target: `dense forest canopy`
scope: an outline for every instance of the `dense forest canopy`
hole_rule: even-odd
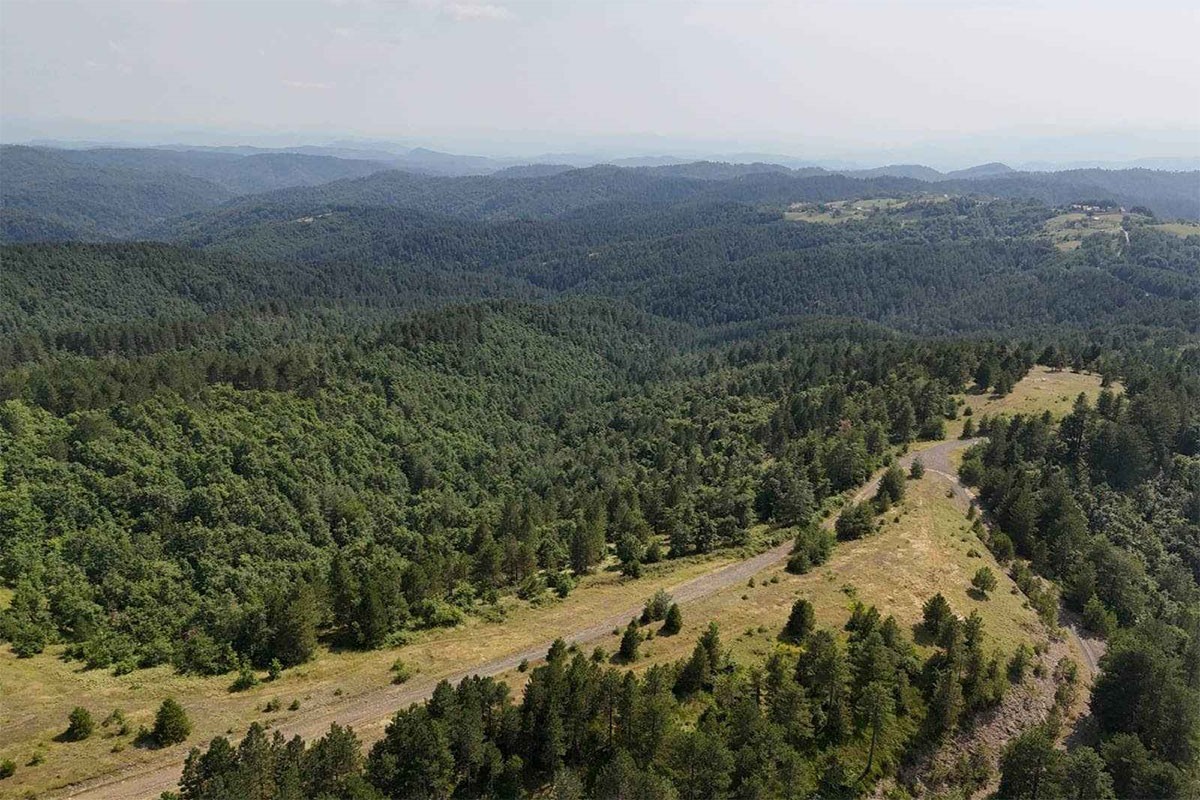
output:
[[[54,649],[90,668],[127,672],[164,663],[185,674],[276,672],[311,660],[326,646],[373,649],[495,610],[502,599],[569,595],[582,575],[609,568],[635,580],[647,562],[795,540],[791,568],[803,572],[828,559],[835,538],[820,516],[890,463],[876,501],[849,506],[832,528],[843,540],[872,534],[879,509],[902,497],[905,475],[891,459],[915,441],[942,439],[965,391],[1004,395],[1036,364],[1102,373],[1108,389],[1058,422],[1048,416],[970,420],[986,439],[969,451],[961,471],[990,517],[986,543],[1048,621],[1061,601],[1111,642],[1093,694],[1094,745],[1059,753],[1054,720],[1015,739],[1002,758],[1001,790],[1014,796],[1185,797],[1196,788],[1200,641],[1200,237],[1158,218],[1196,216],[1195,174],[1116,172],[844,175],[757,165],[517,170],[497,176],[431,177],[319,156],[4,148],[0,313],[0,636],[22,658]],[[494,680],[470,679],[400,713],[366,756],[353,732],[338,727],[313,743],[272,741],[256,728],[236,747],[221,738],[189,758],[182,794],[191,800],[232,796],[271,777],[270,797],[519,795],[551,787],[563,797],[854,796],[999,703],[1016,667],[984,649],[980,618],[957,619],[931,597],[920,650],[888,615],[858,605],[845,631],[814,629],[802,605],[781,635],[791,648],[758,664],[732,663],[713,628],[690,659],[633,676],[557,645],[517,700]],[[1047,222],[1088,201],[1118,206],[1116,228],[1083,235],[1069,248],[1047,236]],[[833,222],[789,217],[794,204],[883,201]],[[643,632],[633,624],[620,659],[634,661]]]
[[[839,173],[816,168],[789,169],[778,165],[698,163],[636,168],[601,165],[578,169],[533,165],[500,170],[467,160],[450,167],[445,159],[378,155],[376,159],[301,152],[217,152],[212,150],[104,148],[69,150],[8,145],[0,148],[5,180],[0,188],[0,242],[183,238],[228,213],[293,214],[292,219],[320,212],[321,207],[359,206],[401,208],[493,220],[554,218],[591,206],[634,203],[735,202],[759,206],[916,193],[1032,199],[1053,207],[1083,200],[1104,200],[1123,207],[1145,207],[1163,218],[1200,219],[1197,173],[1144,170],[1074,170],[1058,172],[1022,172],[984,167],[945,174],[924,168],[887,168]]]

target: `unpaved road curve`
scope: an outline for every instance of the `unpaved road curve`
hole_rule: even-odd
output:
[[[523,661],[535,661],[544,657],[553,640],[548,640],[459,672],[428,677],[400,686],[387,685],[307,713],[301,712],[276,726],[287,738],[297,734],[308,740],[323,735],[333,723],[352,726],[365,741],[374,740],[395,711],[426,699],[439,681],[445,679],[454,684],[471,675],[494,676],[513,670]],[[185,755],[197,743],[193,742],[158,751],[154,760],[68,786],[51,796],[83,800],[147,800],[176,789]],[[668,589],[678,603],[686,603],[698,600],[728,587],[743,584],[751,577],[785,559],[790,553],[791,545],[790,540],[762,553]],[[970,493],[956,480],[950,456],[977,441],[949,440],[899,459],[907,467],[916,455],[920,456],[927,469],[947,478],[957,493]],[[585,644],[602,638],[640,613],[641,606],[621,610],[561,638],[570,643]],[[878,483],[878,476],[858,492],[856,499],[860,500],[875,493]]]

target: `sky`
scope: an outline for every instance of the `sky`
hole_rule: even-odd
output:
[[[43,137],[203,143],[278,142],[373,138],[496,155],[599,149],[629,152],[771,152],[824,157],[953,153],[1014,158],[1200,156],[1200,4],[1192,0],[829,0],[778,2],[704,2],[581,0],[550,2],[415,0],[114,1],[0,0],[0,135],[7,141]]]

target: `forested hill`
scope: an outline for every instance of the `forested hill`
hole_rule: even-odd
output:
[[[731,202],[780,209],[794,203],[932,193],[1035,200],[1053,206],[1083,201],[1104,201],[1129,208],[1143,207],[1164,218],[1200,219],[1200,173],[1141,170],[1081,170],[1039,173],[989,170],[942,174],[924,168],[892,167],[838,174],[814,167],[793,169],[771,164],[726,164],[703,162],[656,167],[520,167],[488,175],[453,177],[388,170],[384,161],[289,152],[244,154],[186,150],[111,148],[72,150],[7,146],[0,149],[3,183],[0,189],[0,241],[15,242],[202,237],[230,214],[279,219],[305,217],[343,206],[400,208],[491,220],[556,218],[603,204]]]
[[[1035,611],[1053,624],[1059,595],[1113,640],[1095,681],[1095,746],[1056,756],[1057,729],[1031,729],[1004,752],[1001,781],[1074,788],[1089,797],[1190,797],[1196,784],[1200,491],[1200,226],[1154,215],[1173,177],[1104,187],[1104,174],[1066,182],[1017,174],[938,181],[694,165],[664,170],[606,167],[450,179],[389,171],[235,197],[248,186],[323,181],[341,165],[102,151],[84,165],[39,149],[4,150],[4,239],[0,252],[0,635],[5,663],[36,669],[56,658],[142,680],[205,688],[182,698],[192,712],[219,685],[247,692],[267,674],[275,692],[330,649],[376,650],[467,621],[507,625],[506,613],[566,599],[591,572],[640,590],[643,570],[706,569],[707,553],[763,552],[791,539],[790,571],[830,564],[819,580],[842,611],[856,598],[853,584],[832,578],[834,540],[867,537],[908,515],[898,454],[945,437],[949,426],[990,437],[967,455],[965,474],[1001,527],[974,539],[958,511],[945,525],[955,547],[989,547]],[[795,629],[743,693],[713,628],[690,661],[625,678],[559,652],[531,671],[525,701],[487,705],[448,685],[395,719],[366,765],[350,734],[338,783],[318,781],[331,739],[285,745],[296,766],[288,796],[412,797],[427,781],[400,772],[439,763],[439,796],[543,796],[564,773],[598,797],[746,796],[775,797],[792,788],[851,798],[979,718],[1030,671],[1062,670],[1021,644],[1011,658],[985,651],[981,615],[960,621],[941,594],[925,603],[919,658],[898,622],[858,603],[843,635]],[[115,714],[91,743],[41,727],[0,755],[0,779],[66,780],[107,766],[62,767],[61,752],[149,759]],[[1099,373],[1108,389],[1057,424],[1049,411],[1008,423],[970,405],[1012,396],[1034,364]],[[235,756],[224,738],[190,757],[181,796],[193,800],[249,796],[229,773],[266,776],[253,730]],[[691,745],[613,744],[619,717]],[[326,714],[352,698],[299,691],[291,709]],[[280,706],[244,700],[237,713],[275,722]],[[945,780],[988,781],[972,755]],[[845,502],[876,473],[883,473],[874,501]],[[633,661],[642,635],[630,624],[619,663]],[[179,743],[157,723],[137,743]],[[997,577],[984,568],[971,583],[986,597]],[[710,785],[684,775],[696,763],[714,768]],[[93,686],[92,675],[69,667],[71,686]],[[27,752],[54,757],[41,773]]]
[[[672,214],[633,214],[625,218],[485,223],[381,209],[340,212],[312,222],[269,223],[232,233],[205,251],[161,245],[35,245],[6,248],[0,283],[0,326],[11,352],[126,336],[123,327],[187,322],[208,329],[229,314],[278,315],[305,309],[335,309],[354,318],[490,297],[534,299],[566,295],[604,296],[668,318],[699,326],[751,323],[815,315],[853,317],[881,322],[898,329],[935,334],[1041,329],[1177,331],[1195,333],[1200,322],[1200,243],[1145,227],[1132,231],[1128,245],[1105,236],[1067,254],[1033,238],[995,235],[975,238],[946,233],[936,222],[889,240],[873,225],[839,227],[791,222],[721,205]],[[1019,208],[989,219],[980,206],[978,225],[988,230],[1028,227]]]
[[[216,205],[235,196],[363,176],[386,167],[378,162],[289,153],[265,153],[246,156],[198,151],[105,148],[76,150],[5,146],[0,149],[0,240],[25,241],[103,240],[135,237],[162,220]]]

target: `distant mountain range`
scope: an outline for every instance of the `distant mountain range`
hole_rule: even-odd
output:
[[[794,202],[928,192],[1033,199],[1052,205],[1095,199],[1148,208],[1161,217],[1200,219],[1200,172],[1083,169],[1048,172],[1019,171],[996,162],[944,173],[916,163],[855,170],[831,170],[813,165],[752,162],[687,161],[671,157],[622,159],[615,164],[581,166],[567,161],[517,163],[480,156],[464,156],[417,148],[400,152],[317,146],[278,150],[255,148],[111,148],[69,149],[9,145],[0,148],[0,241],[106,240],[191,234],[234,213],[268,218],[319,213],[333,205],[416,210],[482,219],[551,218],[599,204],[646,204],[683,201],[737,203],[778,209]],[[207,215],[208,223],[199,223],[195,215]]]

